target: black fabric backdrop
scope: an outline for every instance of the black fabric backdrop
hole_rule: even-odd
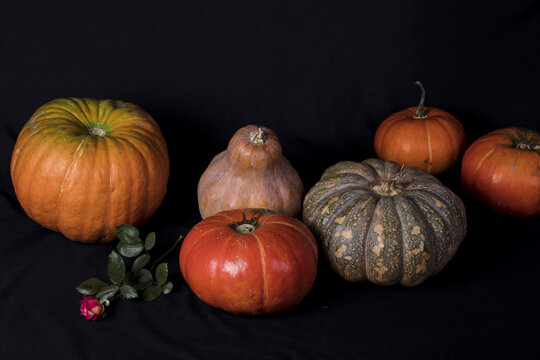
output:
[[[114,302],[106,319],[88,323],[79,314],[80,295],[73,289],[79,282],[95,275],[106,279],[107,255],[116,244],[90,245],[75,243],[30,221],[19,205],[10,180],[9,163],[17,134],[38,105],[58,97],[90,97],[120,99],[140,105],[157,120],[169,145],[171,172],[166,198],[155,216],[142,227],[141,232],[157,231],[157,255],[200,220],[196,200],[196,182],[213,156],[225,148],[232,134],[243,125],[264,124],[278,133],[285,153],[309,189],[329,166],[341,160],[359,161],[374,156],[373,139],[378,124],[393,112],[418,103],[419,92],[413,81],[422,80],[427,88],[427,104],[449,110],[463,122],[470,142],[491,130],[513,125],[540,129],[540,3],[536,1],[442,2],[432,1],[221,1],[64,1],[60,2],[0,1],[0,173],[1,181],[0,302],[0,359],[60,358],[69,359],[177,358],[182,359],[399,359],[538,358],[540,224],[538,217],[525,219],[495,214],[461,189],[458,166],[439,178],[463,199],[468,211],[468,234],[455,257],[441,273],[417,288],[344,282],[321,262],[316,283],[308,296],[294,309],[271,316],[236,316],[208,306],[196,298],[180,275],[176,252],[167,258],[175,292],[151,303],[135,300]]]

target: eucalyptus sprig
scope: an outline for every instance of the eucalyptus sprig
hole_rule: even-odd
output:
[[[156,235],[153,231],[147,235],[144,242],[141,240],[139,230],[131,225],[126,224],[115,227],[119,241],[116,248],[108,256],[108,272],[110,283],[96,278],[86,279],[75,288],[81,294],[95,297],[99,303],[106,306],[113,300],[118,298],[131,299],[138,298],[142,290],[142,300],[147,301],[153,301],[162,294],[168,294],[172,291],[173,285],[168,279],[168,266],[166,262],[161,262],[177,245],[184,236],[179,237],[170,249],[161,256],[147,269],[150,259],[149,251],[154,247],[156,240]],[[123,258],[135,258],[132,263],[130,271],[126,271],[126,264]]]

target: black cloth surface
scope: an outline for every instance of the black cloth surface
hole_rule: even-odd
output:
[[[317,279],[310,293],[300,304],[283,313],[267,316],[238,316],[210,307],[198,299],[184,282],[178,264],[178,248],[167,259],[174,292],[151,303],[135,300],[114,301],[105,319],[90,323],[79,315],[80,294],[73,289],[81,281],[94,276],[107,278],[107,255],[117,244],[82,245],[44,228],[26,217],[14,193],[8,168],[16,136],[39,105],[59,97],[87,97],[119,99],[138,104],[156,119],[167,141],[172,167],[166,196],[158,212],[140,228],[142,233],[157,232],[156,255],[162,252],[200,220],[196,194],[197,181],[213,156],[224,149],[236,129],[248,124],[263,124],[278,133],[285,155],[299,173],[308,190],[326,168],[341,160],[359,161],[374,156],[373,139],[377,127],[389,114],[418,103],[419,91],[413,82],[420,79],[427,88],[426,104],[452,112],[464,125],[469,143],[489,131],[514,125],[540,131],[540,3],[536,0],[471,2],[401,1],[215,1],[60,1],[56,2],[2,1],[0,5],[0,180],[0,358],[5,359],[166,359],[418,359],[539,358],[540,218],[520,218],[497,214],[461,189],[459,165],[438,178],[463,199],[467,209],[468,233],[457,253],[442,272],[415,288],[345,282],[320,261]]]

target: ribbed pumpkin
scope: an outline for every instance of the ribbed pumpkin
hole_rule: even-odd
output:
[[[271,130],[263,126],[249,125],[239,129],[231,139],[226,150],[215,156],[201,177],[198,186],[198,202],[201,215],[203,219],[220,211],[243,208],[263,208],[273,210],[291,216],[296,216],[300,214],[304,192],[304,188],[299,175],[282,153],[282,148],[276,134]]]
[[[497,212],[526,217],[540,214],[540,133],[522,128],[506,128],[492,132],[477,139],[467,150],[463,158],[461,176],[463,187]]]
[[[410,107],[393,114],[381,123],[375,134],[374,145],[377,156],[384,161],[394,161],[401,165],[418,167],[432,174],[439,174],[455,165],[460,158],[466,146],[466,138],[464,129],[460,122],[451,114],[443,110],[433,107],[424,107],[425,91],[423,85],[417,80],[416,84],[420,86],[422,93],[420,103],[417,107]]]
[[[74,98],[54,100],[39,107],[20,132],[12,154],[11,175],[16,195],[28,216],[45,227],[60,232],[70,239],[82,242],[106,242],[115,239],[115,226],[126,223],[136,225],[145,221],[157,210],[165,194],[169,171],[169,161],[166,143],[156,122],[138,106],[121,101]]]
[[[326,170],[321,179],[307,194],[304,202],[303,219],[320,241],[331,267],[345,279],[351,281],[367,280],[382,285],[402,284],[406,286],[416,286],[441,270],[454,254],[465,236],[466,228],[465,208],[461,200],[433,176],[415,167],[404,168],[393,162],[384,162],[377,159],[369,159],[359,163],[347,161],[340,162]]]
[[[201,221],[192,228],[183,242],[179,256],[180,268],[187,283],[198,297],[210,305],[230,312],[242,314],[252,314],[273,313],[285,310],[297,304],[309,291],[315,280],[317,270],[318,252],[316,241],[309,229],[298,219],[264,209],[237,209],[218,213]]]

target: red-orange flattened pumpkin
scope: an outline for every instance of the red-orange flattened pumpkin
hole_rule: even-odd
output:
[[[151,116],[136,105],[120,101],[73,98],[53,100],[37,109],[20,133],[14,148],[11,163],[11,175],[16,195],[28,216],[43,226],[62,233],[69,239],[82,242],[106,242],[115,239],[115,226],[126,223],[136,225],[145,221],[157,210],[165,194],[169,171],[169,161],[166,143],[158,126]]]
[[[465,189],[498,212],[526,217],[540,214],[540,133],[522,128],[505,128],[490,133],[476,140],[467,150],[463,158],[461,175],[462,183]]]
[[[179,257],[181,271],[188,285],[199,298],[210,305],[234,313],[249,314],[274,313],[288,309],[298,303],[309,291],[315,280],[317,270],[318,252],[316,241],[308,228],[297,219],[264,209],[240,209],[220,212],[201,221],[188,233],[182,245]]]
[[[421,101],[418,107],[410,107],[393,114],[382,122],[376,132],[374,143],[375,150],[379,158],[385,161],[394,161],[400,165],[417,167],[431,174],[439,174],[456,164],[464,150],[466,145],[466,138],[464,129],[460,122],[451,114],[443,110],[432,107],[424,107],[425,95],[424,88],[420,82],[416,82],[420,87],[422,91]]]

